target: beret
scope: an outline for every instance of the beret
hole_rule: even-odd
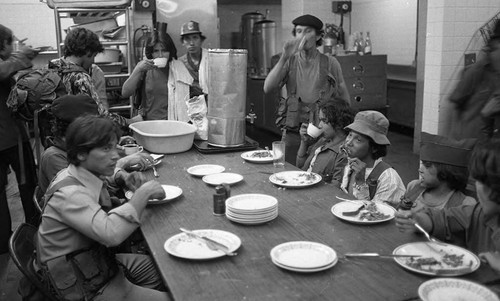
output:
[[[83,94],[79,94],[77,95],[65,95],[58,98],[53,101],[51,108],[51,112],[56,118],[66,122],[71,123],[75,119],[80,116],[87,114],[94,115],[98,115],[98,107],[96,103],[92,98],[87,95]]]
[[[321,20],[314,16],[307,14],[298,17],[292,21],[292,24],[297,25],[305,26],[309,26],[314,28],[318,30],[322,30],[323,26],[323,22]]]
[[[420,160],[425,161],[450,165],[461,167],[467,167],[470,159],[471,152],[476,142],[476,139],[464,139],[458,140],[442,136],[430,134],[422,131],[421,136]]]

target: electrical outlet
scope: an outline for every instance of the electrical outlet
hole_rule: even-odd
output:
[[[337,13],[344,14],[351,11],[352,9],[352,2],[350,1],[332,1],[332,11],[333,13]]]
[[[468,66],[475,63],[476,61],[476,54],[474,53],[466,53],[464,56],[464,64],[466,68]]]

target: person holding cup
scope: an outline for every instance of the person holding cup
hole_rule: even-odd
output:
[[[324,103],[340,99],[350,103],[350,97],[342,73],[341,66],[335,57],[322,54],[316,48],[322,44],[323,30],[323,22],[316,17],[308,14],[296,18],[292,22],[294,26],[292,33],[294,38],[285,42],[281,56],[264,81],[264,93],[272,93],[286,85],[287,98],[280,98],[277,115],[276,124],[282,130],[287,149],[286,154],[288,162],[294,163],[301,139],[299,132],[302,123],[318,124],[318,106]]]
[[[311,122],[309,125],[303,123],[299,131],[301,140],[296,160],[296,166],[305,171],[319,173],[327,182],[331,182],[335,185],[340,186],[343,170],[347,162],[347,155],[339,149],[344,142],[348,132],[345,127],[352,123],[354,119],[354,112],[345,101],[340,100],[335,102],[329,102],[321,106],[319,112],[319,127],[315,127]]]
[[[146,58],[138,63],[130,76],[125,82],[122,88],[122,97],[129,97],[135,94],[136,98],[135,104],[139,109],[139,113],[144,120],[177,120],[186,122],[190,120],[187,113],[187,106],[185,102],[189,96],[189,90],[192,83],[193,79],[189,72],[183,63],[177,60],[177,50],[171,37],[166,32],[155,30],[152,38],[145,48]]]

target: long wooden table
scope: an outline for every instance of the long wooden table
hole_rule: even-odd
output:
[[[345,222],[333,216],[330,209],[337,202],[336,195],[344,195],[341,191],[330,184],[320,183],[311,187],[300,189],[282,189],[272,184],[267,173],[273,172],[273,164],[255,164],[246,162],[240,157],[241,152],[213,154],[202,154],[193,149],[185,153],[166,155],[157,169],[160,175],[158,181],[163,184],[177,185],[183,189],[183,196],[166,204],[148,206],[144,215],[141,229],[164,281],[175,300],[418,300],[418,286],[431,278],[405,270],[392,259],[347,259],[342,255],[348,252],[367,252],[390,253],[398,246],[409,242],[423,240],[419,235],[399,232],[393,221],[371,225],[358,225]],[[245,176],[243,181],[231,187],[231,195],[250,193],[263,193],[276,197],[279,202],[279,216],[271,222],[260,225],[243,225],[229,221],[225,216],[212,215],[214,187],[204,183],[201,178],[194,177],[187,173],[187,168],[199,164],[219,164],[225,167],[227,172],[234,172]],[[242,243],[237,256],[204,261],[194,261],[177,258],[168,254],[164,249],[165,240],[180,232],[179,227],[191,229],[216,229],[228,231],[241,237]],[[269,252],[275,245],[290,241],[312,241],[325,244],[333,248],[339,256],[339,262],[332,268],[321,272],[304,274],[285,270],[273,265]],[[462,278],[484,283],[494,281],[493,272],[483,264],[479,270]],[[293,165],[287,165],[286,170],[297,170]]]

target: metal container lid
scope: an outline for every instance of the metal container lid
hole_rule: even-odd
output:
[[[230,53],[239,54],[247,54],[248,52],[248,50],[246,49],[208,49],[208,52],[213,53],[227,53],[232,54]]]

